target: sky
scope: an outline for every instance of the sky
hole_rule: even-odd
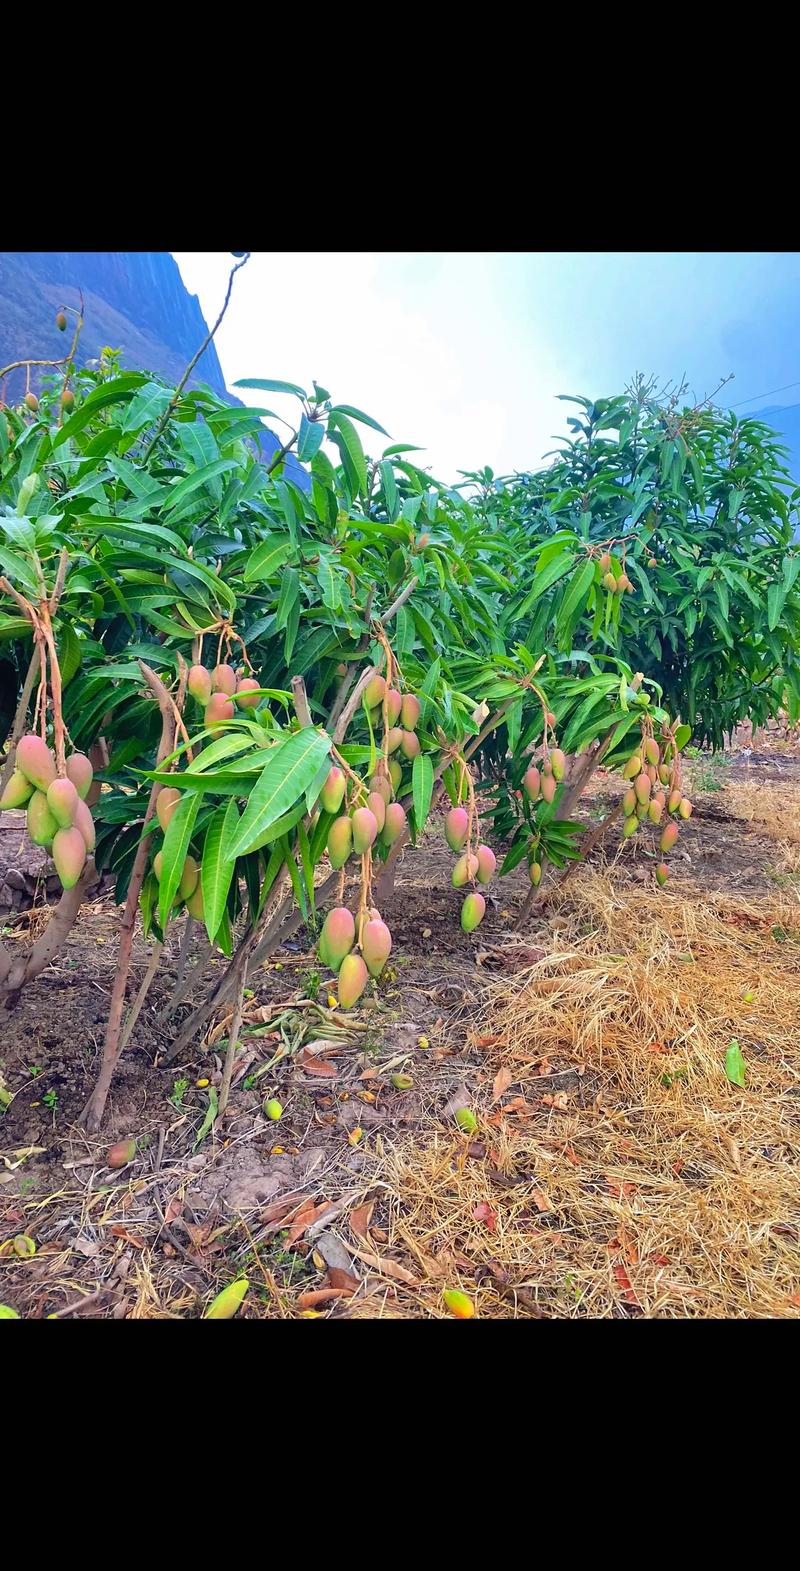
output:
[[[255,253],[235,278],[232,300],[215,342],[228,387],[242,377],[276,377],[310,387],[312,377],[331,391],[335,402],[351,404],[376,417],[395,440],[424,447],[416,459],[442,481],[489,463],[497,474],[537,467],[564,427],[569,408],[555,395],[577,393],[596,398],[622,391],[636,371],[655,374],[661,382],[686,376],[697,398],[711,394],[725,376],[735,373],[716,401],[752,414],[761,406],[800,402],[800,252],[459,252]],[[229,253],[173,253],[189,291],[197,295],[209,325],[219,313],[233,260]],[[291,399],[258,394],[276,413],[292,419]],[[379,454],[384,439],[360,427],[368,453]]]

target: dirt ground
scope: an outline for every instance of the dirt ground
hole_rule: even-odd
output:
[[[87,1139],[75,1123],[95,1076],[115,965],[117,912],[110,894],[85,908],[63,956],[0,1022],[0,1087],[10,1099],[0,1119],[0,1300],[24,1317],[197,1318],[226,1283],[247,1276],[244,1318],[419,1318],[447,1316],[443,1291],[459,1288],[481,1318],[800,1317],[800,752],[775,747],[691,766],[694,815],[682,828],[665,891],[654,887],[652,845],[638,838],[620,851],[618,827],[517,935],[513,922],[528,888],[523,868],[491,886],[483,925],[464,936],[439,819],[404,859],[392,901],[383,909],[395,946],[384,976],[349,1015],[329,1006],[329,982],[302,935],[253,978],[229,1113],[204,1133],[210,1086],[219,1082],[225,1021],[181,1063],[163,1063],[185,1008],[169,1021],[158,1019],[173,989],[179,924],[117,1074],[102,1137]],[[620,785],[600,771],[582,805],[588,822],[604,816]],[[39,906],[7,916],[4,942],[26,944],[48,913]],[[136,1139],[135,1159],[118,1172],[104,1163],[112,1141]],[[736,1040],[746,1065],[744,1088],[725,1075],[726,1050]],[[224,961],[203,962],[191,994],[194,1004]],[[148,947],[138,938],[130,992],[133,997],[147,965]],[[20,845],[7,833],[0,837],[4,877]],[[453,1115],[470,1108],[476,1128],[463,1134]],[[283,1104],[279,1123],[264,1116],[268,1097]]]

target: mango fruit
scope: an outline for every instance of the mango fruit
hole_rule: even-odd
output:
[[[403,699],[401,693],[396,689],[392,688],[387,691],[387,714],[389,727],[394,726],[398,723],[401,715]]]
[[[34,787],[28,779],[18,770],[14,769],[8,780],[0,799],[0,808],[7,809],[13,809],[25,805],[33,795]]]
[[[468,856],[465,852],[455,864],[452,874],[452,884],[454,888],[461,888],[476,877],[478,870],[478,860],[476,855],[471,852]]]
[[[637,818],[640,822],[648,817],[649,809],[649,802],[639,803],[638,801],[635,812]]]
[[[530,861],[529,868],[529,874],[531,883],[534,887],[538,887],[541,882],[542,874],[542,864],[538,861]]]
[[[37,412],[39,407],[39,402],[37,396],[30,391],[25,394],[24,401],[25,407],[32,412]]]
[[[382,793],[378,791],[372,791],[368,794],[367,801],[367,807],[372,813],[376,820],[378,833],[382,832],[385,823],[385,819],[387,803]]]
[[[256,679],[249,676],[238,678],[234,700],[236,706],[241,709],[252,709],[257,707],[261,701],[259,694],[261,683]]]
[[[160,882],[163,864],[163,851],[158,851],[153,860],[153,871],[157,881]]]
[[[349,954],[355,940],[355,923],[353,915],[347,907],[335,907],[329,912],[324,921],[320,937],[320,954],[326,964],[334,971],[338,971],[344,958]]]
[[[624,792],[622,799],[622,811],[624,817],[629,817],[635,813],[637,804],[637,799],[634,789],[631,787]]]
[[[526,795],[531,803],[535,803],[539,797],[540,791],[540,772],[536,766],[531,766],[525,773],[522,780],[522,787]]]
[[[623,838],[630,838],[637,831],[639,824],[639,819],[635,813],[626,818],[623,825]]]
[[[190,916],[196,920],[200,921],[204,921],[204,903],[201,882],[198,880],[196,887],[186,902],[186,909]]]
[[[415,732],[408,730],[403,730],[400,746],[400,750],[404,757],[411,760],[421,753],[421,745]]]
[[[489,883],[496,869],[496,857],[493,851],[487,846],[482,844],[477,847],[476,856],[478,865],[476,875],[478,882],[485,885]]]
[[[445,1290],[442,1295],[445,1306],[452,1317],[467,1320],[474,1317],[475,1311],[473,1303],[466,1294],[458,1290]]]
[[[382,839],[391,846],[407,830],[407,819],[405,811],[400,803],[392,802],[387,807]]]
[[[74,822],[76,810],[80,799],[73,783],[67,778],[57,778],[48,788],[46,795],[49,809],[59,828],[70,828]]]
[[[237,679],[234,668],[230,664],[222,663],[216,666],[211,675],[211,686],[212,694],[221,693],[231,699],[236,691]]]
[[[390,759],[389,764],[389,769],[390,779],[392,787],[395,792],[399,789],[402,779],[402,766],[395,759]]]
[[[609,572],[611,567],[611,555],[608,551],[602,553],[599,559],[599,567],[602,574]]]
[[[231,1283],[216,1295],[203,1317],[215,1319],[229,1319],[235,1316],[246,1296],[249,1289],[249,1281],[245,1276]]]
[[[272,1121],[279,1121],[282,1116],[283,1110],[281,1103],[276,1098],[269,1098],[264,1105],[264,1111],[267,1117]]]
[[[188,691],[195,700],[204,706],[208,705],[212,692],[212,680],[210,671],[202,665],[195,665],[190,668],[188,676]]]
[[[204,725],[208,728],[212,728],[222,724],[234,718],[235,710],[231,699],[221,692],[214,692],[204,710]]]
[[[392,948],[392,940],[389,927],[379,918],[367,922],[362,931],[361,951],[371,977],[378,977],[383,970]]]
[[[333,821],[329,831],[327,843],[327,848],[331,866],[335,869],[341,868],[351,855],[353,844],[352,822],[348,816],[343,815]]]
[[[133,1138],[126,1141],[117,1142],[109,1149],[106,1155],[106,1165],[111,1168],[117,1169],[126,1165],[132,1161],[136,1154],[137,1144]]]
[[[478,1128],[478,1121],[473,1111],[467,1107],[463,1107],[456,1110],[454,1114],[454,1119],[457,1125],[464,1133],[471,1134],[475,1133]]]
[[[386,689],[385,677],[377,673],[367,685],[364,691],[364,702],[369,709],[373,709],[382,703]]]
[[[78,883],[86,861],[87,850],[85,840],[77,827],[59,828],[53,836],[52,857],[63,888],[70,889]]]
[[[376,772],[369,781],[369,786],[370,794],[378,793],[382,796],[385,804],[388,804],[392,798],[392,784],[385,774]]]
[[[542,779],[541,784],[541,795],[544,802],[549,804],[553,802],[557,791],[557,782],[554,776],[545,774]]]
[[[642,757],[638,754],[633,754],[627,761],[622,770],[622,775],[624,779],[629,780],[633,779],[641,773],[642,765]]]
[[[178,895],[181,900],[188,900],[193,894],[198,885],[200,873],[200,869],[196,861],[190,854],[186,856],[178,888]]]
[[[55,759],[52,751],[41,738],[33,734],[22,736],[18,744],[15,759],[15,767],[39,792],[45,792],[56,777]]]
[[[668,811],[673,814],[678,810],[680,803],[683,800],[681,791],[676,788],[671,791],[668,800]]]
[[[644,804],[649,803],[652,787],[649,777],[645,773],[640,773],[636,778],[634,782],[634,788],[638,803]]]
[[[36,790],[29,801],[27,809],[27,828],[28,834],[33,843],[39,845],[49,845],[57,831],[59,826],[51,812],[44,792]]]
[[[617,593],[628,592],[633,592],[633,584],[624,570],[617,582]]]
[[[660,839],[660,849],[664,854],[673,848],[678,838],[679,832],[679,827],[674,821],[666,824],[662,832]]]
[[[663,803],[654,797],[650,802],[648,808],[648,817],[651,822],[656,825],[660,823],[663,812]]]
[[[350,1009],[362,995],[367,985],[369,974],[364,959],[359,955],[347,954],[341,963],[338,982],[338,1000],[341,1008]]]
[[[663,863],[659,863],[655,869],[655,875],[657,883],[662,886],[667,882],[669,875],[668,867]]]
[[[162,787],[156,799],[156,815],[161,829],[165,832],[181,798],[180,790],[170,787]]]
[[[74,392],[69,388],[64,388],[61,394],[60,401],[61,409],[63,413],[68,415],[74,409],[75,401]]]
[[[474,931],[483,919],[485,912],[486,906],[484,897],[476,892],[472,892],[466,896],[462,906],[461,917],[462,930],[467,933]]]
[[[404,729],[409,732],[414,732],[419,721],[421,710],[419,699],[413,694],[408,693],[402,697],[401,710],[401,722]]]
[[[693,809],[693,805],[688,798],[682,797],[678,805],[678,814],[681,819],[686,820],[691,816]]]
[[[67,319],[65,314],[62,310],[56,313],[55,322],[57,329],[62,332],[66,330],[67,324]]]
[[[388,736],[388,753],[394,753],[399,748],[403,739],[403,729],[399,726],[394,726],[389,729]]]
[[[661,759],[660,749],[654,738],[647,738],[644,743],[644,755],[647,763],[652,766],[658,769]]]
[[[658,766],[658,774],[661,784],[665,785],[669,783],[671,770],[668,765],[663,763]]]
[[[651,782],[651,788],[658,784],[658,773],[655,767],[649,764],[644,767],[643,772]]]
[[[608,592],[612,593],[616,592],[617,585],[617,581],[612,572],[608,571],[603,575],[603,583]]]
[[[377,820],[370,808],[364,807],[355,810],[351,817],[354,851],[360,855],[369,850],[373,844],[378,834],[378,827]]]
[[[321,804],[325,811],[331,814],[338,814],[345,796],[346,778],[343,770],[337,766],[332,766],[323,784],[320,796]]]
[[[542,775],[550,777],[553,773],[551,760],[549,756],[547,756],[542,765]]]
[[[553,776],[557,782],[563,781],[566,769],[566,757],[563,751],[559,748],[551,749],[550,756],[550,760]]]
[[[468,831],[468,813],[463,807],[455,807],[448,812],[445,819],[445,838],[450,849],[454,852],[460,852],[465,845]]]
[[[93,768],[89,758],[84,753],[74,752],[66,760],[66,774],[75,786],[81,800],[85,801],[91,788],[93,780]]]

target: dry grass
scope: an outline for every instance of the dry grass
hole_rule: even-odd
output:
[[[563,948],[518,977],[496,984],[488,1017],[475,1035],[501,1038],[486,1049],[484,1079],[472,1102],[482,1121],[488,1160],[467,1158],[457,1139],[442,1131],[423,1151],[406,1147],[389,1158],[389,1171],[396,1198],[391,1243],[414,1259],[430,1285],[460,1286],[473,1295],[480,1314],[492,1316],[645,1314],[672,1317],[797,1317],[800,1306],[800,945],[774,937],[797,921],[797,906],[750,904],[724,897],[699,900],[695,891],[616,890],[607,879],[584,870],[575,881],[560,936]],[[745,1090],[730,1084],[724,1073],[725,1049],[735,1035],[748,1064]],[[501,1068],[515,1077],[498,1103],[492,1103],[492,1079]],[[472,1215],[483,1202],[497,1214],[495,1232]],[[428,1306],[441,1312],[438,1291]]]
[[[760,781],[756,779],[728,782],[719,796],[720,803],[732,816],[746,823],[754,825],[775,840],[795,846],[800,846],[800,812],[798,808],[798,792],[796,784]]]

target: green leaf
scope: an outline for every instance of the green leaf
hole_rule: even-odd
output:
[[[574,552],[563,552],[545,566],[540,573],[536,574],[533,587],[525,597],[517,612],[517,616],[520,620],[527,614],[539,598],[570,570],[574,562]]]
[[[271,534],[252,552],[245,563],[243,576],[246,582],[263,581],[271,577],[284,563],[295,549],[289,535]]]
[[[395,521],[399,512],[399,502],[397,486],[393,468],[390,462],[383,460],[379,464],[383,493],[387,511],[391,522]]]
[[[164,837],[161,877],[159,883],[159,926],[164,931],[180,881],[200,803],[200,796],[194,792],[182,796],[171,818]]]
[[[675,728],[674,737],[676,747],[679,751],[683,749],[689,741],[693,730],[689,724],[682,724]]]
[[[745,1061],[738,1040],[733,1038],[726,1051],[724,1065],[726,1076],[730,1082],[744,1089],[746,1070]]]
[[[201,871],[201,884],[205,924],[210,942],[214,942],[221,923],[236,862],[236,856],[230,852],[229,845],[240,817],[236,800],[232,799],[218,808],[207,829],[203,849]]]
[[[349,483],[355,493],[365,495],[367,486],[366,461],[359,437],[350,420],[343,413],[333,413],[329,416],[328,434],[338,447]]]
[[[770,631],[774,631],[779,624],[786,596],[786,592],[781,584],[770,583],[767,594],[768,626]]]
[[[81,664],[82,654],[81,641],[78,637],[71,623],[65,623],[59,630],[58,645],[58,653],[62,684],[63,688],[73,679]]]
[[[134,396],[126,412],[122,427],[124,433],[138,430],[154,422],[164,413],[172,398],[172,392],[160,384],[150,381]]]
[[[569,648],[574,626],[584,608],[590,587],[594,581],[594,563],[586,559],[576,570],[567,585],[556,620],[556,637],[560,647]]]
[[[307,398],[305,390],[298,385],[290,382],[272,379],[256,379],[242,379],[233,384],[236,387],[241,387],[259,390],[274,391],[293,394],[301,398]]]
[[[338,415],[342,414],[358,421],[385,435],[389,435],[385,428],[372,418],[354,407],[347,405],[337,405],[332,408],[331,414]]]
[[[220,458],[187,476],[170,489],[164,504],[164,510],[171,515],[177,511],[188,496],[202,486],[207,484],[220,475],[236,467],[238,462],[232,458]]]
[[[216,1088],[211,1086],[208,1092],[208,1107],[194,1143],[195,1151],[211,1129],[217,1117],[219,1100]]]
[[[300,423],[297,447],[297,457],[302,462],[310,462],[318,451],[324,439],[325,433],[325,425],[320,421],[310,421],[304,413]]]
[[[395,443],[383,450],[382,457],[387,458],[397,454],[415,451],[426,451],[423,447],[402,443]]]
[[[288,567],[283,570],[281,588],[277,604],[275,625],[277,630],[281,630],[286,626],[290,610],[299,596],[300,581],[298,572],[293,567]]]
[[[245,1298],[249,1288],[249,1282],[246,1277],[242,1277],[227,1286],[216,1296],[202,1318],[211,1318],[228,1319],[234,1317]]]
[[[429,815],[433,789],[433,767],[430,757],[425,753],[420,753],[413,759],[412,776],[412,791],[416,831],[420,833]]]
[[[330,752],[331,738],[311,728],[305,728],[277,746],[252,791],[231,846],[233,855],[244,855],[254,847],[266,830],[288,811],[303,794],[314,777],[323,759]]]

